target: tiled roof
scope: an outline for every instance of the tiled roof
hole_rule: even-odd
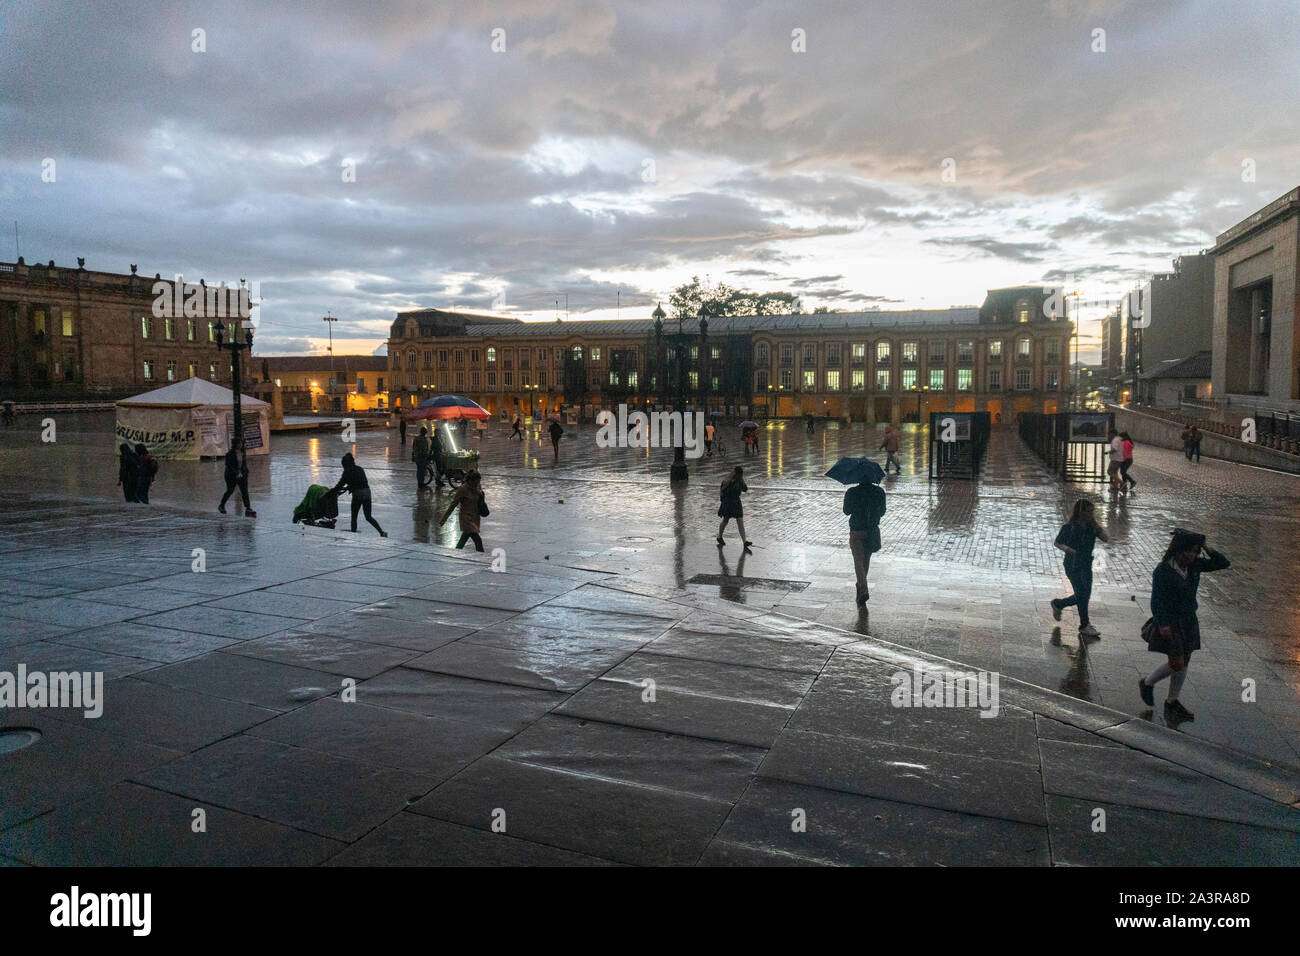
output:
[[[1211,379],[1211,351],[1202,351],[1181,359],[1166,360],[1153,369],[1143,373],[1140,377],[1143,380],[1168,379]]]
[[[769,330],[859,328],[927,325],[978,324],[979,308],[782,315],[715,316],[708,320],[709,332],[720,335],[730,332],[756,332]],[[606,319],[545,322],[515,322],[469,326],[459,337],[508,337],[629,336],[646,335],[653,331],[654,323],[651,319]],[[666,334],[676,332],[679,326],[675,318],[668,318],[662,323]],[[698,319],[692,318],[682,322],[682,329],[698,332]]]

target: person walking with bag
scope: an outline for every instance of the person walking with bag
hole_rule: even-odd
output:
[[[721,483],[720,493],[721,501],[718,513],[721,520],[717,536],[717,543],[719,547],[725,546],[724,533],[728,522],[734,519],[742,540],[744,550],[748,551],[753,543],[747,539],[743,521],[743,510],[741,502],[741,494],[747,492],[748,488],[743,479],[743,469],[738,465],[729,477]]]
[[[869,599],[868,574],[872,555],[881,550],[882,545],[879,530],[879,523],[886,510],[886,494],[879,485],[868,481],[864,481],[846,490],[842,512],[850,517],[850,549],[853,557],[856,577],[856,602],[859,607],[865,606]]]
[[[1092,587],[1092,571],[1093,551],[1096,540],[1109,541],[1107,536],[1096,520],[1094,503],[1086,499],[1079,499],[1075,504],[1070,520],[1062,526],[1053,544],[1065,553],[1064,569],[1074,591],[1069,597],[1050,601],[1054,620],[1060,621],[1064,607],[1077,606],[1080,620],[1079,635],[1083,638],[1094,638],[1099,636],[1098,630],[1090,624],[1089,605]]]
[[[381,537],[388,537],[372,514],[372,501],[371,492],[364,469],[357,465],[352,454],[347,452],[341,459],[343,470],[342,477],[332,490],[336,494],[346,490],[351,494],[351,532],[356,533],[358,513],[364,509],[365,520],[378,531]]]
[[[1120,473],[1123,462],[1123,440],[1117,432],[1112,431],[1109,444],[1110,461],[1107,468],[1107,472],[1110,483],[1112,494],[1118,494],[1122,487]]]
[[[459,523],[461,534],[456,550],[463,549],[467,541],[472,539],[479,553],[485,550],[479,533],[481,518],[488,516],[490,512],[485,501],[485,496],[481,488],[481,477],[478,471],[470,471],[463,482],[456,490],[447,509],[439,521],[440,526],[445,524],[452,511],[459,508]]]
[[[219,505],[218,512],[226,514],[225,506],[237,486],[241,494],[247,517],[256,517],[257,513],[251,507],[248,490],[248,480],[249,472],[243,442],[240,438],[233,438],[230,449],[225,457],[225,466],[224,477],[226,485],[226,491]]]
[[[1148,676],[1139,680],[1139,694],[1148,707],[1154,707],[1153,686],[1168,677],[1171,683],[1164,706],[1166,720],[1192,720],[1195,716],[1180,703],[1179,696],[1185,681],[1191,654],[1201,646],[1199,625],[1197,593],[1201,574],[1231,567],[1228,558],[1208,546],[1204,535],[1176,528],[1164,557],[1153,573],[1150,604],[1152,616],[1143,626],[1141,634],[1151,652],[1165,655],[1167,659]]]

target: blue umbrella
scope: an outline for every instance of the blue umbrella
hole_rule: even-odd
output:
[[[882,481],[885,475],[881,467],[875,462],[867,458],[857,457],[844,457],[839,460],[825,475],[845,485],[854,485],[866,482],[875,484]]]

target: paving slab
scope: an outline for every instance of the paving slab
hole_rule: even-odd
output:
[[[58,638],[58,643],[159,663],[172,663],[198,656],[238,643],[237,640],[147,625],[133,621],[78,631]]]
[[[338,675],[220,651],[216,651],[187,661],[155,668],[141,675],[142,680],[187,691],[199,692],[233,701],[239,701],[276,711],[292,710],[312,700],[339,692],[343,685]]]
[[[249,735],[379,766],[403,770],[441,782],[508,739],[513,731],[383,708],[362,703],[348,703],[335,698],[325,698],[250,728]]]
[[[763,749],[586,720],[553,715],[542,718],[494,751],[493,755],[522,763],[640,785],[668,789],[732,803],[740,797],[765,753]]]
[[[199,633],[236,640],[246,640],[305,624],[306,620],[205,605],[197,605],[193,607],[172,610],[137,618],[138,622],[147,625]],[[251,599],[245,606],[254,607],[257,603]]]
[[[789,729],[780,735],[757,773],[762,777],[895,801],[1042,826],[1046,824],[1043,802],[1043,783],[1037,768],[1013,762],[953,753],[941,753],[874,740],[841,737]]]
[[[4,727],[33,727],[43,735],[35,743],[20,750],[0,755],[0,768],[4,785],[0,789],[0,830],[73,802],[92,791],[112,785],[135,773],[161,765],[179,756],[179,752],[117,735],[96,732],[80,723],[55,718],[50,711],[0,712]]]
[[[416,651],[360,641],[307,631],[289,630],[237,644],[229,648],[229,653],[275,662],[360,680],[364,680],[418,656]]]
[[[320,864],[344,848],[344,844],[260,819],[132,783],[119,783],[70,805],[0,833],[0,851],[37,866],[308,866]],[[203,809],[205,832],[193,832],[194,810]]]
[[[715,839],[773,855],[786,854],[816,863],[846,866],[995,866],[1048,865],[1050,857],[1047,827],[1006,820],[976,816],[760,778],[745,792]]]
[[[576,691],[633,653],[635,649],[622,642],[612,642],[615,646],[587,647],[575,656],[571,642],[540,641],[521,648],[502,647],[460,640],[407,661],[405,667],[554,691]]]
[[[1131,749],[1115,750],[1040,739],[1044,790],[1049,794],[1125,805],[1300,832],[1300,810],[1224,783],[1157,757]]]
[[[564,694],[529,688],[399,667],[390,670],[357,686],[357,701],[381,707],[469,723],[481,727],[514,732],[540,718],[566,699]]]
[[[669,790],[639,786],[528,765],[490,756],[479,760],[410,808],[413,812],[490,831],[497,811],[504,812],[505,833],[529,841],[625,863],[644,865],[694,865],[730,809],[728,803]]]
[[[452,823],[404,810],[330,860],[328,866],[360,867],[393,866],[431,867],[446,866],[524,866],[557,867],[614,865],[608,861],[520,839],[510,835]]]
[[[430,778],[243,735],[213,744],[166,765],[131,775],[134,781],[167,792],[345,842],[353,842],[413,801],[431,790],[435,782]]]
[[[1124,867],[1224,867],[1251,866],[1294,867],[1300,859],[1300,833],[1157,810],[1049,795],[1046,806],[1052,834],[1053,861],[1058,865]],[[1104,811],[1104,832],[1098,832],[1098,809]]]

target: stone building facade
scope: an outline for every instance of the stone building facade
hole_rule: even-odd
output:
[[[142,390],[197,376],[229,386],[230,376],[229,353],[217,351],[213,328],[218,320],[154,317],[154,283],[165,280],[138,275],[133,265],[129,275],[87,270],[82,259],[76,268],[26,264],[21,258],[15,263],[0,263],[0,386],[62,389],[116,394]]]
[[[1054,306],[1061,296],[1040,286],[990,290],[982,307],[911,311],[719,317],[678,321],[658,310],[647,319],[529,323],[518,320],[429,309],[400,313],[391,327],[388,348],[390,398],[394,408],[410,408],[425,397],[447,392],[468,396],[497,415],[541,415],[579,405],[584,417],[621,403],[641,407],[686,407],[718,411],[733,417],[792,417],[808,414],[871,421],[925,420],[931,411],[990,411],[996,421],[1022,411],[1063,411],[1069,403],[1069,343],[1074,328]]]
[[[1300,264],[1300,187],[1297,187],[1218,236],[1212,253],[1215,265],[1212,390],[1215,398],[1275,411],[1300,412],[1300,286],[1296,283]]]

